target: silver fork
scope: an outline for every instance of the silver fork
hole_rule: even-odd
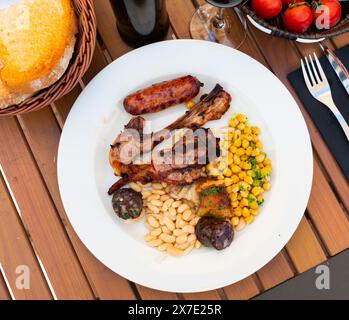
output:
[[[317,66],[317,70],[315,66],[311,55],[309,55],[310,64],[308,61],[307,57],[305,57],[305,65],[302,58],[301,61],[301,65],[304,78],[306,84],[308,89],[314,98],[321,102],[330,109],[335,116],[337,120],[341,126],[349,142],[349,127],[344,118],[336,106],[333,100],[331,90],[327,78],[319,61],[315,53],[314,54],[314,59]],[[306,71],[307,68],[308,74]]]

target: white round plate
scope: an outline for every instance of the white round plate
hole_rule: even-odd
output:
[[[120,275],[139,284],[156,289],[175,292],[197,292],[223,287],[245,278],[265,265],[283,248],[296,229],[306,208],[312,181],[312,153],[310,139],[304,120],[292,96],[279,80],[262,65],[243,53],[228,47],[208,42],[191,40],[171,40],[161,42],[134,50],[111,63],[92,80],[74,104],[64,127],[59,148],[58,163],[59,186],[63,203],[71,223],[84,244],[101,262]],[[208,123],[208,127],[218,127],[227,125],[229,118],[236,112],[246,113],[251,124],[259,126],[262,131],[261,138],[272,161],[273,167],[271,192],[267,192],[266,199],[260,214],[253,223],[237,234],[230,247],[219,252],[211,248],[201,248],[184,257],[171,257],[147,246],[143,240],[146,230],[143,222],[127,224],[115,216],[107,190],[116,179],[108,162],[109,146],[131,117],[123,108],[122,101],[127,94],[155,82],[189,74],[197,76],[205,85],[201,92],[208,92],[219,82],[233,97],[231,108],[221,120]],[[152,122],[152,130],[160,129],[185,112],[185,105],[180,105],[144,117]]]

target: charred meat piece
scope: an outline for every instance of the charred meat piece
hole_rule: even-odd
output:
[[[160,181],[172,184],[184,185],[189,184],[203,177],[202,167],[208,163],[215,160],[219,155],[219,139],[215,137],[210,129],[199,128],[201,133],[197,135],[194,134],[189,136],[187,141],[186,136],[179,139],[173,147],[167,150],[161,150],[157,153],[153,152],[152,162],[149,164],[130,164],[126,165],[120,163],[118,169],[122,178],[115,183],[109,190],[108,193],[111,194],[126,184],[132,181],[138,181],[144,183],[152,181]]]
[[[190,75],[155,84],[151,86],[131,94],[126,97],[123,102],[125,110],[132,115],[141,115],[143,114],[157,112],[180,103],[187,102],[197,96],[200,90],[202,83],[196,78]]]
[[[143,203],[141,194],[129,188],[124,188],[116,191],[112,198],[112,202],[113,208],[117,216],[125,220],[130,219],[134,219],[140,216],[141,212],[143,208]]]
[[[114,165],[118,167],[118,162],[129,164],[138,156],[151,151],[159,144],[170,136],[172,130],[180,129],[184,128],[195,129],[202,126],[210,120],[219,120],[225,112],[230,108],[231,97],[218,83],[214,89],[199,102],[183,115],[174,122],[165,128],[157,132],[150,134],[143,134],[144,122],[145,121],[142,117],[138,117],[131,119],[129,123],[125,126],[125,130],[119,134],[119,135],[111,146],[109,157],[110,162],[116,172]],[[132,153],[128,152],[132,149]]]
[[[201,191],[199,194],[200,205],[197,213],[199,216],[203,216],[210,215],[219,218],[230,218],[233,214],[231,206],[229,197],[224,187],[222,186],[211,186]]]
[[[213,247],[218,250],[222,250],[229,246],[233,242],[234,232],[232,226],[230,222],[220,218],[216,218],[211,216],[206,216],[201,218],[200,219],[195,228],[196,237],[203,245],[209,247]]]

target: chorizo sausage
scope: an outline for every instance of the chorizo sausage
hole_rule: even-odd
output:
[[[197,78],[190,75],[155,84],[151,86],[131,94],[126,97],[123,102],[125,110],[132,115],[139,115],[156,112],[177,104],[189,101],[198,95],[202,83]]]

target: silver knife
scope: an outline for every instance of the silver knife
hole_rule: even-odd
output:
[[[319,44],[320,46],[323,51],[324,52],[332,67],[336,73],[341,82],[348,93],[349,95],[349,72],[340,60],[334,53],[333,51],[326,46],[320,43]]]

